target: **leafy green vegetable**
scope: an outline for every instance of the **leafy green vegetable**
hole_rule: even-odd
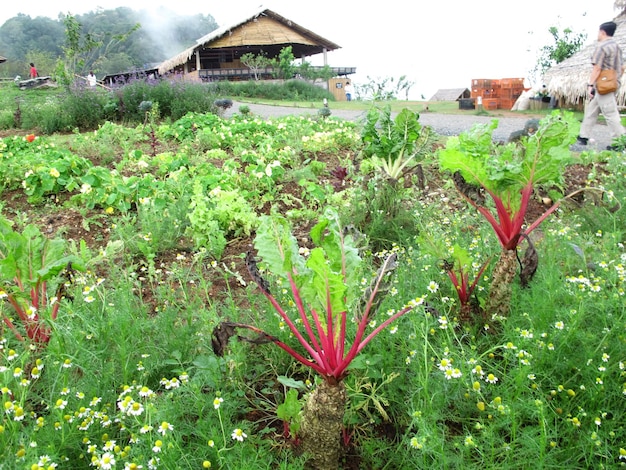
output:
[[[372,159],[374,163],[382,169],[391,179],[399,179],[406,167],[422,156],[429,147],[430,139],[430,129],[423,127],[418,122],[419,114],[405,108],[392,120],[389,106],[382,109],[373,108],[369,111],[361,137],[365,146],[363,152],[365,156]]]

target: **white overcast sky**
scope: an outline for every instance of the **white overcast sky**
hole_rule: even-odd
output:
[[[329,66],[357,67],[357,74],[352,77],[357,85],[368,81],[368,77],[378,79],[403,75],[416,84],[412,87],[410,98],[419,99],[423,94],[428,100],[439,88],[470,88],[472,78],[531,78],[527,85],[533,85],[530,72],[536,62],[541,46],[552,43],[547,28],[554,26],[588,34],[586,43],[595,42],[599,24],[617,17],[612,0],[526,0],[522,2],[506,0],[437,0],[423,1],[391,0],[367,2],[332,0],[299,1],[295,0],[235,0],[223,1],[171,0],[96,0],[92,2],[81,0],[61,0],[53,2],[28,2],[4,1],[0,11],[0,24],[19,13],[56,18],[61,14],[82,14],[99,8],[112,9],[123,6],[138,10],[158,12],[161,7],[182,14],[211,14],[220,26],[226,26],[262,5],[329,40],[341,46],[339,50],[328,54]],[[308,59],[315,65],[322,65],[322,55]]]

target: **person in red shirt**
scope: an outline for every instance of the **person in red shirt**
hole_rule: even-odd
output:
[[[30,65],[30,79],[38,77],[38,73],[34,63],[31,62]]]

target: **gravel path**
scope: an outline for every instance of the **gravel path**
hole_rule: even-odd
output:
[[[447,136],[456,135],[471,128],[476,123],[488,123],[495,117],[472,115],[456,115],[425,112],[420,114],[419,122],[423,125],[431,126],[438,134]],[[252,114],[266,118],[290,115],[317,115],[318,108],[305,108],[277,106],[234,102],[232,107],[224,113],[224,117],[229,117],[238,112],[239,106],[244,105],[248,106]],[[528,116],[518,117],[497,117],[499,123],[493,134],[494,139],[500,141],[506,141],[512,132],[523,129]],[[587,147],[576,145],[571,146],[572,151],[593,150],[604,150],[611,141],[607,126],[599,124],[594,129],[594,134]],[[333,111],[331,103],[332,116],[343,119],[357,121],[365,118],[367,112],[339,109]]]

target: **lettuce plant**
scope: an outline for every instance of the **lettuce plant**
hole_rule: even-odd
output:
[[[364,145],[363,154],[370,159],[393,181],[397,181],[407,169],[412,167],[416,161],[421,160],[431,147],[431,135],[430,128],[422,127],[419,122],[419,114],[405,108],[395,118],[391,117],[390,107],[382,109],[372,108],[369,112],[362,133],[362,140]]]
[[[328,210],[311,232],[311,239],[315,245],[307,258],[300,254],[298,245],[285,218],[278,216],[264,216],[257,231],[255,247],[267,271],[280,278],[289,286],[295,309],[283,307],[270,291],[270,285],[261,275],[251,254],[247,256],[248,269],[261,291],[281,317],[299,344],[298,349],[251,326],[238,324],[234,326],[248,328],[258,333],[261,340],[273,342],[299,362],[317,372],[324,379],[310,394],[304,406],[300,430],[303,448],[310,453],[316,468],[337,468],[340,448],[340,436],[346,402],[344,379],[351,363],[370,341],[396,319],[414,309],[421,302],[413,301],[383,321],[372,330],[367,331],[378,304],[378,295],[388,283],[388,277],[397,265],[396,255],[391,255],[384,261],[363,296],[360,285],[364,267],[352,235],[346,233],[336,212]]]
[[[50,341],[52,329],[51,322],[57,318],[65,286],[64,272],[82,269],[80,258],[73,256],[65,256],[66,242],[61,239],[47,239],[35,225],[27,225],[21,233],[14,231],[7,219],[0,217],[0,314],[5,324],[15,335],[19,341],[31,340],[38,349],[44,346]],[[15,321],[3,307],[6,300],[21,322],[21,327]]]
[[[527,221],[528,206],[534,191],[539,185],[558,186],[562,184],[565,167],[572,162],[569,146],[574,142],[578,133],[578,124],[571,113],[560,113],[556,111],[542,119],[536,133],[521,140],[521,144],[500,145],[493,142],[492,133],[497,126],[496,119],[489,124],[475,126],[472,130],[448,139],[446,147],[439,151],[440,169],[452,172],[457,188],[469,203],[476,208],[492,227],[502,248],[502,253],[494,269],[487,307],[488,313],[505,315],[508,311],[510,300],[510,287],[516,273],[518,245],[558,207],[558,202],[533,221]],[[494,207],[487,205],[484,193],[488,195]]]

